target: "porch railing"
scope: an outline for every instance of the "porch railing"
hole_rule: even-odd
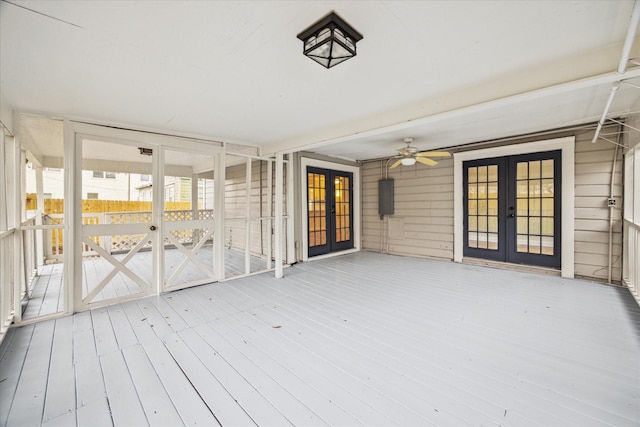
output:
[[[141,212],[117,212],[95,213],[84,213],[82,217],[84,225],[95,224],[127,224],[152,223],[152,211],[143,211]],[[134,248],[145,236],[144,234],[132,234],[128,235],[94,236],[92,240],[109,253],[125,252]],[[58,229],[47,230],[46,249],[46,259],[61,261],[63,254],[63,229]],[[166,211],[164,215],[165,221],[182,221],[194,219],[192,210],[176,210],[174,211]],[[173,236],[181,243],[189,243],[193,241],[193,230],[186,229],[172,231]],[[47,214],[43,223],[48,224],[62,224],[64,214]],[[198,220],[214,219],[213,210],[198,210]],[[98,255],[86,243],[83,247],[83,256]],[[165,239],[165,247],[170,245],[169,239]],[[149,249],[151,245],[147,244],[142,249]]]
[[[623,279],[626,285],[640,305],[640,225],[634,223],[625,219],[624,224],[626,240],[624,247],[627,252],[627,256],[625,258],[627,261],[623,273]]]
[[[4,337],[4,335],[14,318],[14,292],[15,288],[14,283],[14,240],[15,228],[10,230],[0,232],[0,284],[3,284],[0,287],[0,343]]]

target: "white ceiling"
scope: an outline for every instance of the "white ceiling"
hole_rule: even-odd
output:
[[[296,1],[123,1],[1,1],[0,6],[0,103],[17,110],[57,117],[73,117],[137,128],[183,134],[263,147],[263,153],[304,149],[354,160],[392,156],[405,136],[415,137],[418,148],[431,149],[597,121],[602,112],[620,57],[633,5],[632,1]],[[295,35],[333,9],[364,35],[355,58],[328,70],[301,55],[302,44]],[[613,104],[612,113],[622,115],[634,109],[640,90],[623,85]]]

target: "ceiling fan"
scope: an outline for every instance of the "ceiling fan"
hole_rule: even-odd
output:
[[[413,165],[417,162],[427,165],[432,166],[436,165],[438,162],[429,157],[449,157],[451,154],[445,151],[425,151],[421,152],[416,148],[410,145],[414,139],[410,137],[408,137],[403,140],[408,146],[397,150],[401,158],[394,163],[390,168],[395,168],[401,164],[407,166]]]

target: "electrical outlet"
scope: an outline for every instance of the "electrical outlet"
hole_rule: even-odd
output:
[[[615,207],[616,205],[616,199],[614,198],[608,198],[607,203],[608,207]]]

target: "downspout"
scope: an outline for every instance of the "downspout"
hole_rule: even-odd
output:
[[[629,26],[625,40],[621,58],[616,73],[621,77],[624,73],[628,64],[630,54],[640,20],[640,3],[636,0],[632,12]],[[592,144],[596,142],[600,134],[603,125],[605,121],[614,98],[619,86],[620,82],[614,82],[611,87],[609,96],[602,115],[598,123],[596,131],[592,140]]]
[[[608,279],[607,283],[612,285],[612,259],[613,237],[614,214],[615,204],[613,203],[609,203],[609,223],[608,268]],[[617,144],[615,146],[613,162],[611,174],[610,191],[610,200],[614,198],[614,183],[617,160],[618,152],[620,141],[620,136],[622,132],[621,126],[619,128],[616,139]]]

